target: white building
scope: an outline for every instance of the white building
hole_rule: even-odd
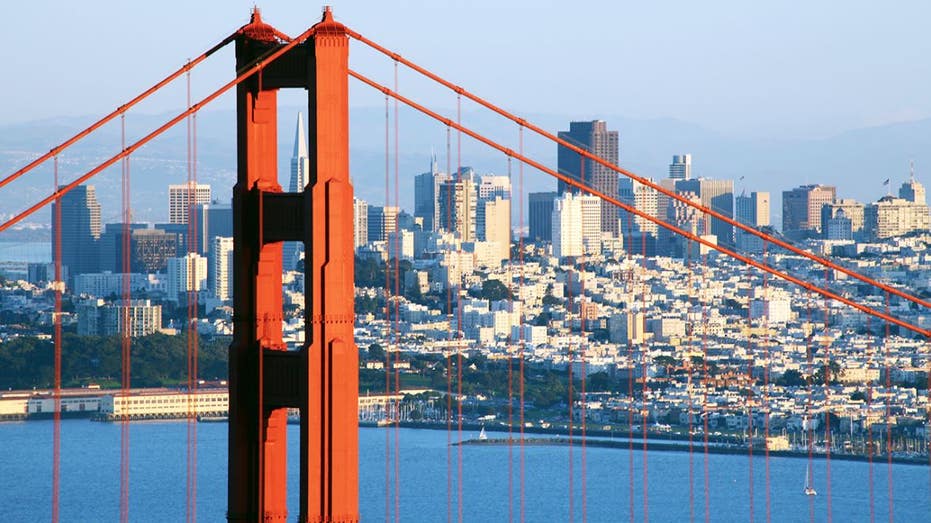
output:
[[[366,201],[353,197],[353,208],[354,228],[353,232],[354,248],[358,248],[365,245],[368,240],[368,205]]]
[[[214,296],[221,300],[226,301],[232,299],[233,257],[233,238],[229,237],[215,237],[211,251],[211,286]]]
[[[599,198],[591,195],[576,195],[569,192],[554,201],[552,217],[553,255],[558,258],[588,254],[600,253],[601,247],[602,226],[601,221],[601,202]]]
[[[166,292],[168,300],[177,302],[189,292],[193,291],[198,292],[206,289],[207,277],[207,259],[195,253],[189,253],[184,257],[168,259],[167,273],[168,281]]]
[[[480,199],[477,211],[477,236],[479,241],[494,242],[497,247],[497,253],[498,263],[509,258],[510,254],[510,243],[511,201],[496,195],[493,199]]]
[[[555,199],[552,214],[552,239],[553,255],[558,258],[570,256],[581,256],[583,252],[582,210],[581,201],[570,193],[565,193],[562,197]]]
[[[134,273],[125,275],[120,273],[102,272],[104,273],[85,273],[74,276],[74,294],[96,297],[121,296],[123,292],[123,284],[124,276],[129,278],[129,288],[131,293],[146,289],[148,285],[148,279],[147,275]]]
[[[200,184],[192,182],[189,183],[169,185],[169,223],[176,224],[188,224],[190,209],[194,206],[200,204],[209,204],[211,201],[211,188],[209,184]]]
[[[387,242],[388,259],[392,259],[397,258],[405,260],[412,260],[414,257],[414,232],[406,230],[399,230],[388,233]]]

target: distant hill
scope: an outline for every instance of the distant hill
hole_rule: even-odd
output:
[[[737,190],[763,190],[773,192],[773,222],[780,224],[782,191],[803,183],[836,184],[839,196],[871,201],[886,193],[881,181],[891,177],[893,192],[908,175],[907,161],[915,159],[918,179],[927,183],[931,164],[931,119],[853,130],[820,140],[765,140],[726,136],[688,122],[671,119],[641,120],[603,114],[610,127],[619,131],[621,165],[643,175],[664,178],[672,154],[692,153],[695,176],[734,178]],[[186,180],[186,127],[182,124],[133,155],[130,165],[136,219],[159,222],[167,218],[167,184]],[[351,112],[351,170],[358,196],[375,203],[385,201],[385,108],[354,108]],[[215,197],[228,201],[235,178],[235,116],[232,110],[205,111],[197,117],[198,179],[213,184]],[[404,108],[400,110],[399,165],[402,207],[412,208],[413,175],[429,169],[431,150],[435,152],[442,170],[447,166],[447,135],[445,127]],[[84,117],[51,119],[0,126],[0,173],[8,174],[94,120]],[[61,156],[61,180],[70,181],[120,149],[120,129],[117,121]],[[21,198],[3,198],[0,202],[0,213],[9,214],[46,195],[53,186],[50,163],[38,173],[11,186]],[[486,112],[465,111],[462,124],[485,133],[517,150],[518,126]],[[507,173],[506,157],[462,136],[461,162],[483,172]],[[119,217],[120,169],[118,165],[96,178],[105,223]],[[287,182],[297,107],[284,107],[279,112],[279,176],[284,186]],[[174,115],[129,115],[126,122],[128,142],[138,138]],[[557,148],[527,132],[523,133],[526,153],[553,166]],[[525,118],[553,131],[566,128],[570,119],[583,119],[592,115],[527,114]],[[556,185],[544,175],[525,168],[525,191],[550,189]],[[454,170],[458,160],[457,132],[450,133],[451,164]],[[394,178],[394,156],[388,161],[391,184]],[[392,133],[388,153],[394,154],[394,137]],[[516,184],[517,163],[511,165]],[[32,221],[47,221],[48,213]]]

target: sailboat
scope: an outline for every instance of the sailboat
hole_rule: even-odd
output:
[[[479,436],[479,440],[486,440],[488,439],[487,434],[486,434],[484,425],[483,425],[480,432]]]
[[[806,468],[806,474],[804,492],[805,496],[817,496],[817,491],[813,487],[811,483],[810,469]]]

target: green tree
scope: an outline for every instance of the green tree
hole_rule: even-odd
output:
[[[494,279],[485,279],[482,285],[481,298],[492,301],[503,300],[507,300],[512,298],[511,292],[504,283]]]

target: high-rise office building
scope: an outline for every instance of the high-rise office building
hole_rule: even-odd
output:
[[[567,192],[555,200],[552,212],[552,241],[553,255],[558,258],[570,256],[581,256],[583,252],[582,227],[582,216],[581,201],[572,194]]]
[[[602,215],[603,203],[599,197],[585,194],[576,197],[580,200],[581,210],[581,220],[583,249],[586,254],[596,254],[601,253],[601,240],[603,235],[602,224]]]
[[[792,239],[801,239],[821,235],[821,225],[822,207],[833,202],[836,196],[836,188],[832,186],[818,185],[805,185],[783,192],[783,203],[782,230],[783,234]]]
[[[700,236],[707,234],[705,230],[706,222],[702,218],[702,213],[694,207],[676,199],[667,198],[666,215],[662,217],[666,222],[695,235]],[[699,253],[699,244],[694,244],[690,248],[688,239],[664,228],[658,228],[657,235],[657,254],[674,257],[685,257]],[[694,204],[701,204],[701,199],[697,194],[685,191],[677,194]],[[633,241],[629,248],[634,252],[639,252],[644,248]]]
[[[171,301],[180,302],[187,302],[187,292],[197,292],[205,290],[208,278],[207,269],[207,259],[195,253],[189,253],[183,257],[168,259],[167,270],[167,279],[166,298]]]
[[[383,241],[387,239],[388,234],[397,230],[397,221],[399,210],[397,206],[379,206],[369,205],[367,212],[367,234],[368,242]]]
[[[294,193],[304,192],[309,180],[309,162],[308,147],[304,129],[302,113],[298,112],[292,156],[290,160],[290,175],[288,191]],[[283,242],[282,251],[283,271],[294,270],[303,254],[303,243],[294,241]]]
[[[770,196],[768,192],[752,192],[748,195],[744,193],[736,198],[736,218],[738,222],[753,227],[761,227],[770,225]]]
[[[363,200],[353,197],[353,204],[354,230],[353,234],[354,242],[354,248],[358,248],[365,245],[368,241],[368,204]]]
[[[686,180],[691,179],[691,154],[684,154],[682,155],[674,155],[671,163],[669,166],[669,178],[675,180]]]
[[[619,201],[633,206],[638,210],[650,216],[663,217],[665,213],[665,209],[661,213],[659,204],[660,200],[658,192],[652,188],[630,179],[625,178],[619,186]],[[639,231],[656,237],[658,226],[650,220],[622,210],[620,214],[620,236]]]
[[[68,267],[70,276],[98,271],[99,257],[97,243],[101,234],[101,209],[96,197],[95,187],[91,185],[79,185],[60,198],[60,222],[61,256],[62,264]],[[57,256],[56,235],[56,224],[57,203],[52,203],[52,252],[53,260]]]
[[[497,246],[497,254],[500,259],[505,260],[509,258],[510,250],[510,228],[511,200],[497,196],[492,199],[479,200],[477,210],[477,239],[481,241],[495,242]]]
[[[529,226],[529,241],[543,241],[547,242],[552,241],[552,219],[553,203],[557,196],[557,192],[534,192],[528,194]]]
[[[739,223],[755,228],[770,226],[770,196],[768,192],[752,192],[748,195],[744,193],[737,197],[735,204],[736,218]],[[754,252],[761,252],[763,247],[762,239],[740,229],[735,229],[735,242],[739,250]]]
[[[99,256],[98,271],[105,272],[120,273],[124,272],[123,261],[124,233],[127,229],[124,223],[110,223],[105,225],[97,243],[97,251]],[[145,230],[146,224],[135,223],[127,225],[130,237],[130,263],[129,272],[138,272],[137,268],[133,261],[132,235],[138,230]]]
[[[618,164],[619,152],[618,131],[608,131],[606,122],[600,120],[583,122],[570,122],[570,130],[558,132],[559,138],[567,141],[614,165]],[[618,172],[586,158],[583,163],[581,155],[561,145],[558,148],[558,166],[559,172],[614,198],[618,195]],[[619,232],[618,209],[612,205],[601,202],[602,230],[616,237]],[[577,193],[577,189],[560,180],[557,185],[560,196],[566,192]]]
[[[677,180],[675,184],[677,192],[689,192],[698,195],[703,206],[711,208],[729,218],[734,218],[734,197],[732,180],[718,180],[702,178],[697,179]],[[714,234],[717,238],[717,243],[730,246],[734,244],[733,226],[725,221],[707,215],[703,217],[707,223],[705,227],[706,234]]]
[[[414,216],[423,219],[423,229],[426,231],[435,231],[438,223],[438,214],[437,197],[439,189],[439,185],[449,180],[449,174],[438,172],[438,167],[435,155],[431,157],[431,166],[430,171],[420,174],[415,177],[414,197]]]
[[[910,175],[910,179],[902,184],[899,190],[899,197],[910,202],[923,205],[926,205],[926,194],[925,189],[922,184],[915,179],[913,167]]]
[[[477,204],[475,185],[471,178],[462,177],[459,181],[447,181],[440,184],[437,200],[439,210],[438,215],[439,229],[456,233],[461,241],[468,242],[475,240],[475,228]]]
[[[878,240],[903,235],[913,231],[928,230],[931,225],[931,218],[928,206],[892,196],[884,196],[874,203],[866,206],[864,219],[866,233],[871,240]]]
[[[601,249],[601,238],[603,233],[600,222],[601,216],[600,198],[590,195],[577,195],[570,193],[565,193],[554,201],[552,213],[553,255],[558,258],[599,253]]]
[[[193,206],[199,204],[208,204],[211,200],[211,188],[209,184],[201,184],[193,182],[188,182],[181,184],[175,184],[169,185],[169,223],[174,224],[189,224],[189,219],[190,211]]]
[[[476,185],[476,190],[479,200],[492,200],[498,197],[505,199],[511,199],[511,182],[509,176],[493,175],[481,175]]]
[[[208,278],[210,284],[210,288],[216,298],[225,301],[232,299],[232,282],[233,272],[232,268],[233,258],[233,237],[214,237],[212,248],[211,246],[210,264]]]
[[[850,222],[850,231],[851,239],[860,239],[864,236],[865,216],[865,208],[864,204],[852,199],[840,199],[823,205],[821,209],[821,220],[823,237],[827,239],[847,239],[835,237],[839,235],[844,235],[842,231],[846,224],[839,222],[834,224],[835,233],[829,233],[825,227],[828,222],[842,214],[844,219]]]
[[[229,204],[221,204],[215,200],[208,204],[197,204],[194,208],[194,212],[197,217],[199,235],[198,242],[200,254],[207,256],[213,245],[213,240],[217,237],[230,237],[233,235],[232,228],[233,223],[232,212],[232,206]]]
[[[163,271],[167,269],[168,259],[176,257],[182,251],[178,249],[178,235],[159,229],[140,229],[133,231],[131,239],[132,245],[132,262],[133,272],[148,274]]]

